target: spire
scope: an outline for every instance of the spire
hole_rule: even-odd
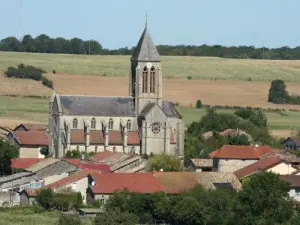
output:
[[[154,43],[148,30],[147,17],[147,12],[146,14],[146,18],[144,31],[143,32],[135,49],[131,58],[131,60],[135,60],[143,62],[161,62],[160,57],[156,47]]]

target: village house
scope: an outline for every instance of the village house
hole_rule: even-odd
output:
[[[241,189],[241,184],[235,175],[231,173],[201,172],[203,173],[189,172],[147,172],[143,173],[132,173],[134,174],[124,173],[98,174],[89,175],[89,185],[87,191],[87,202],[91,203],[95,200],[99,200],[104,204],[115,191],[121,191],[125,189],[130,192],[134,192],[148,194],[161,191],[171,194],[177,194],[195,187],[195,186],[200,185],[207,189],[225,188],[237,191]]]
[[[223,145],[221,148],[214,151],[208,155],[213,159],[213,171],[220,172],[234,172],[255,162],[259,160],[265,156],[269,154],[274,154],[271,148],[267,146],[263,146],[253,145],[249,146],[237,145]]]
[[[292,136],[294,137],[289,137],[283,142],[285,150],[286,149],[295,150],[299,150],[300,148],[300,137],[298,136]]]
[[[299,171],[298,167],[294,166],[289,162],[285,160],[279,156],[275,154],[268,156],[239,170],[235,171],[234,174],[241,180],[254,174],[258,172],[266,171],[267,172],[271,172],[282,175],[288,175],[297,173]]]
[[[289,195],[292,200],[296,202],[300,202],[300,176],[298,175],[282,175],[281,174],[280,179],[285,181],[289,183],[290,185]]]
[[[44,155],[41,154],[40,151],[42,147],[48,147],[50,139],[46,131],[36,130],[30,130],[28,131],[14,131],[9,133],[7,137],[7,139],[19,147],[19,157],[22,158],[44,158]]]
[[[195,159],[190,159],[190,164],[189,162],[190,169],[191,167],[194,171],[198,172],[207,171],[212,171],[213,169],[213,159],[207,159],[197,158],[193,158]]]

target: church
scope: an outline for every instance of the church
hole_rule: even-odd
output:
[[[64,157],[68,150],[79,150],[86,153],[91,152],[100,152],[105,150],[122,153],[144,155],[165,153],[171,155],[182,157],[184,153],[184,130],[185,126],[181,116],[176,110],[172,103],[163,99],[163,74],[160,56],[153,42],[147,26],[146,25],[130,60],[129,85],[129,96],[124,97],[120,96],[98,96],[76,95],[67,95],[59,94],[54,91],[49,102],[49,119],[50,145],[49,150],[53,157],[58,158]]]

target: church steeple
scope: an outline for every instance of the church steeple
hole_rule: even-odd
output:
[[[149,32],[147,24],[147,19],[146,22],[144,30],[135,49],[131,58],[131,61],[148,62],[161,62],[160,57],[156,47],[153,41]]]

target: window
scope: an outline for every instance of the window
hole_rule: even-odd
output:
[[[159,123],[154,123],[153,125],[152,123],[152,128],[151,128],[153,133],[156,134],[158,134],[160,132],[161,128],[161,127]]]
[[[108,129],[112,130],[113,128],[113,119],[111,117],[109,120],[109,124]]]
[[[113,152],[116,152],[116,147],[114,145],[113,150]]]
[[[131,130],[131,120],[128,120],[127,123],[127,130]]]
[[[143,72],[143,80],[142,78],[143,84],[142,89],[142,93],[147,93],[148,79],[148,69],[145,65]]]
[[[94,129],[96,128],[96,121],[94,117],[91,122],[91,128]]]
[[[296,195],[300,195],[300,188],[295,188],[295,191]]]
[[[150,93],[155,93],[155,86],[156,84],[155,85],[156,81],[155,83],[156,74],[155,69],[156,68],[152,67],[150,73]]]
[[[98,147],[99,146],[95,146],[95,153],[97,153]]]
[[[77,128],[78,126],[78,121],[75,117],[75,119],[73,119],[73,128]]]

